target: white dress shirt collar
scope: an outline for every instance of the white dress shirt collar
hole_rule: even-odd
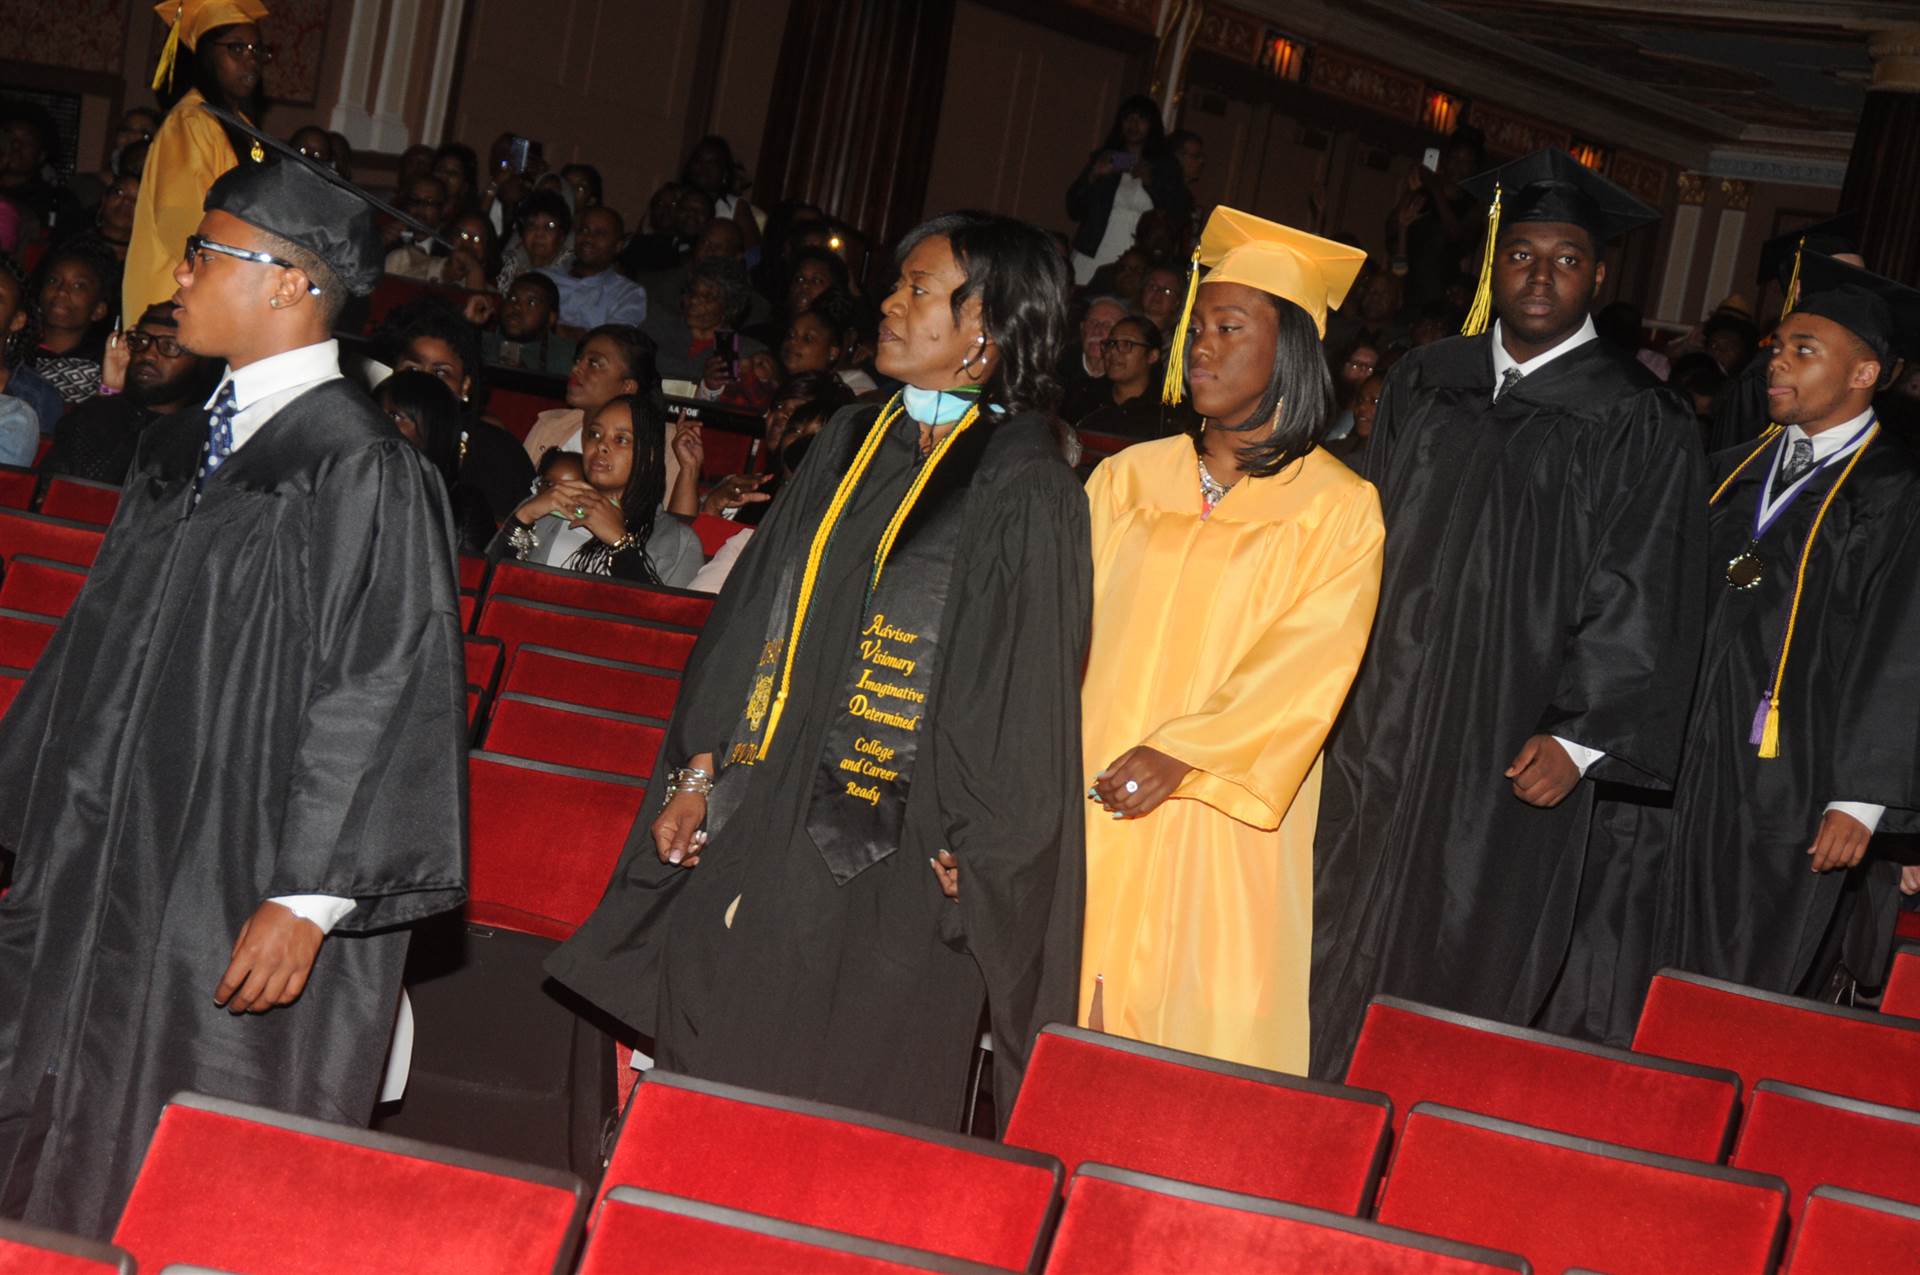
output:
[[[1590,314],[1578,330],[1547,351],[1523,362],[1515,359],[1504,346],[1500,321],[1496,320],[1491,330],[1494,383],[1499,386],[1508,368],[1517,369],[1524,378],[1547,364],[1597,338],[1597,330]]]
[[[236,370],[229,367],[205,405],[210,409],[229,381],[233,386],[237,411],[232,424],[234,449],[238,450],[287,403],[311,387],[340,377],[338,342],[329,340],[273,355]]]
[[[1813,459],[1816,464],[1836,455],[1851,451],[1864,444],[1863,429],[1874,412],[1870,408],[1854,418],[1838,426],[1810,435],[1798,425],[1788,425],[1784,432],[1787,446],[1798,439],[1811,441]]]

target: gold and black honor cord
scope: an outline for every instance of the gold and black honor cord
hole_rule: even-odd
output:
[[[1877,415],[1873,415],[1856,435],[1797,481],[1791,491],[1764,516],[1769,484],[1763,484],[1757,496],[1749,545],[1726,565],[1727,586],[1739,592],[1754,589],[1766,576],[1766,562],[1759,552],[1759,539],[1811,484],[1814,476],[1846,456],[1846,465],[1828,489],[1802,547],[1786,626],[1770,687],[1764,690],[1753,719],[1749,740],[1763,760],[1779,756],[1781,699],[1788,659],[1800,611],[1811,552],[1828,510],[1878,432]],[[1708,502],[1715,505],[1741,474],[1761,455],[1767,453],[1784,430],[1779,424],[1771,424],[1756,448],[1731,471]]]

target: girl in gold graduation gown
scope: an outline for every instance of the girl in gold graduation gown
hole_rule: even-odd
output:
[[[265,60],[257,21],[268,13],[261,0],[160,0],[154,11],[172,27],[153,85],[159,93],[178,76],[195,84],[176,101],[152,140],[143,173],[123,276],[122,314],[132,319],[154,304],[171,300],[177,288],[172,274],[182,258],[186,240],[199,226],[205,194],[215,180],[238,163],[234,146],[220,121],[202,107],[209,98],[252,119]]]
[[[1103,463],[1088,483],[1095,576],[1094,630],[1083,694],[1084,760],[1103,769],[1091,780],[1080,1022],[1100,1030],[1232,1061],[1303,1074],[1307,1067],[1313,840],[1321,750],[1365,649],[1381,576],[1383,528],[1375,490],[1315,444],[1330,422],[1331,391],[1318,341],[1327,308],[1338,305],[1363,259],[1359,252],[1224,208],[1210,222],[1195,261],[1214,267],[1189,300],[1194,407],[1207,419],[1200,433],[1138,445]]]

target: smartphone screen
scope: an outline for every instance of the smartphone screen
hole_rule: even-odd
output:
[[[1136,166],[1137,158],[1130,151],[1118,150],[1110,153],[1109,158],[1112,167],[1118,172],[1124,173],[1129,172]]]
[[[514,136],[510,143],[508,164],[515,173],[526,173],[533,145],[530,140],[524,137]]]
[[[1424,168],[1431,172],[1437,172],[1441,155],[1440,147],[1427,147],[1424,152],[1421,163]]]

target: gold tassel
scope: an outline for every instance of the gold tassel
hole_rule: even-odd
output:
[[[1491,282],[1501,215],[1502,187],[1496,182],[1493,199],[1488,210],[1486,235],[1479,277],[1471,308],[1461,330],[1463,335],[1474,336],[1484,332],[1489,324],[1492,309]]]
[[[1766,712],[1758,756],[1763,759],[1773,759],[1779,756],[1780,707],[1777,699],[1770,703]]]
[[[1791,274],[1786,287],[1785,297],[1781,313],[1782,317],[1794,309],[1799,298],[1802,259],[1806,240],[1803,234],[1796,247]]]
[[[1163,382],[1162,403],[1170,406],[1179,404],[1183,397],[1189,329],[1196,301],[1200,274],[1200,250],[1197,245],[1192,255],[1188,290],[1175,336],[1170,346]]]
[[[184,0],[181,0],[168,38],[163,47],[151,85],[152,91],[161,92],[164,86],[170,86],[173,72],[177,59],[177,51],[181,41],[181,27],[184,20]]]

